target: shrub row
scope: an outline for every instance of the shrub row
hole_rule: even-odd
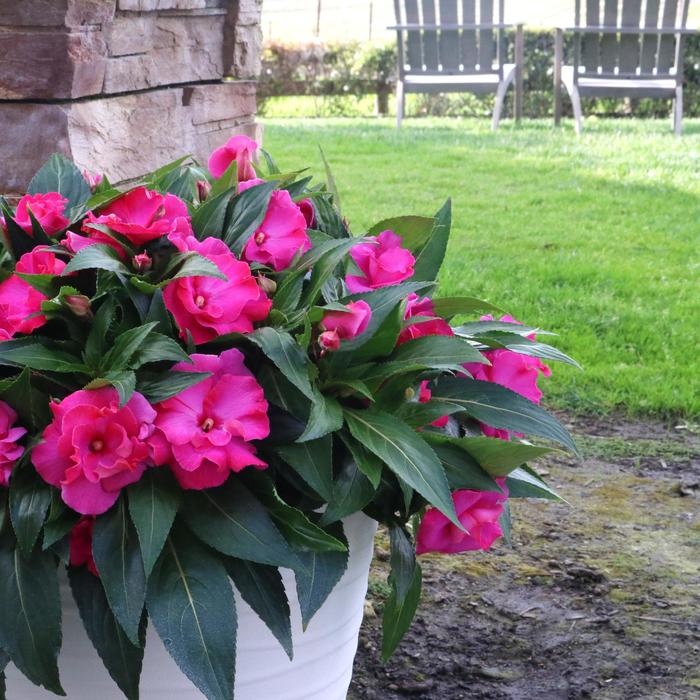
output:
[[[377,95],[377,112],[386,114],[396,79],[396,45],[370,46],[356,42],[349,43],[290,45],[269,42],[265,48],[259,90],[262,109],[266,98],[285,95],[344,96]],[[553,107],[553,71],[554,35],[552,31],[533,30],[525,32],[524,114],[533,118],[551,116]],[[420,95],[417,112],[439,116],[474,116],[490,112],[493,96],[451,95]],[[609,116],[625,115],[633,111],[636,116],[661,117],[670,115],[670,100],[587,99],[585,106],[586,112]],[[687,37],[685,53],[685,116],[700,116],[700,34]],[[573,60],[573,38],[565,37],[565,60]],[[507,34],[507,49],[510,61],[514,58],[514,30]],[[343,113],[342,100],[334,102],[336,112]],[[564,98],[564,112],[570,111],[570,102]],[[506,110],[513,109],[510,100]]]

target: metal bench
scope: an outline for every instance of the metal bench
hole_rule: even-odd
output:
[[[518,25],[516,37],[516,63],[505,64],[505,29],[512,25],[504,24],[504,0],[498,0],[498,21],[494,23],[494,0],[479,0],[478,4],[473,0],[395,0],[396,25],[389,27],[398,33],[397,127],[400,127],[405,111],[405,94],[412,93],[470,92],[476,94],[496,93],[492,126],[494,130],[498,127],[507,90],[511,83],[516,80],[516,119],[522,114],[522,74],[523,36],[522,25]]]
[[[556,29],[554,82],[555,104],[555,123],[560,124],[562,110],[561,85],[565,87],[572,101],[577,133],[581,134],[583,118],[580,97],[673,98],[673,124],[676,135],[681,135],[683,108],[683,50],[684,36],[696,32],[686,28],[690,0],[585,0],[585,23],[581,24],[581,0],[575,0],[575,27]],[[563,65],[563,32],[571,32],[574,36],[574,65]]]

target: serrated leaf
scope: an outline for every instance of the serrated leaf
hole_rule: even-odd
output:
[[[156,323],[152,322],[131,328],[118,335],[114,341],[112,348],[105,357],[102,366],[106,369],[112,371],[123,369],[130,366],[132,359],[145,343],[147,339],[154,331]]]
[[[326,501],[330,500],[333,488],[332,436],[328,435],[319,439],[311,440],[300,443],[278,447],[276,451],[292,469],[296,471],[302,479]]]
[[[31,180],[27,188],[29,194],[57,192],[68,200],[68,213],[71,220],[84,209],[84,206],[91,196],[91,190],[81,172],[72,161],[60,154],[54,153]]]
[[[74,598],[84,627],[89,638],[108,672],[128,700],[139,700],[139,681],[144,653],[145,635],[145,616],[139,630],[139,646],[133,645],[127,637],[111,611],[100,580],[84,567],[69,567],[68,576]]]
[[[90,245],[78,251],[63,270],[63,276],[85,269],[100,269],[123,274],[128,275],[129,271],[125,264],[121,261],[119,254],[116,250],[108,245],[99,243]]]
[[[375,487],[358,467],[357,463],[352,459],[346,459],[334,481],[331,497],[328,501],[327,507],[321,517],[320,523],[325,526],[362,510],[372,501],[376,491]]]
[[[32,369],[64,373],[85,373],[86,369],[77,357],[63,351],[52,349],[30,338],[22,338],[3,341],[0,345],[0,365],[20,367],[28,367]]]
[[[393,654],[412,622],[420,600],[422,584],[422,574],[420,566],[416,565],[412,579],[406,595],[402,598],[398,597],[395,586],[385,605],[383,613],[383,625],[382,658],[385,662]]]
[[[135,645],[139,645],[139,628],[146,595],[146,579],[143,562],[136,533],[128,517],[123,496],[110,511],[96,518],[93,531],[93,557],[111,609],[130,641]]]
[[[198,207],[192,217],[191,224],[197,238],[201,240],[208,237],[223,238],[224,226],[227,209],[232,196],[236,193],[233,187],[217,196],[208,198],[205,202]]]
[[[52,496],[51,488],[38,474],[28,459],[23,459],[14,470],[10,481],[9,502],[11,521],[17,538],[17,542],[24,555],[29,555],[33,549],[48,512]]]
[[[206,379],[211,376],[210,372],[168,371],[158,376],[140,380],[138,384],[138,391],[143,394],[150,403],[154,404],[162,402],[174,396]]]
[[[436,316],[448,319],[453,316],[478,312],[502,312],[502,309],[488,302],[476,298],[470,297],[454,296],[456,297],[440,297],[432,300],[434,311]]]
[[[118,371],[107,372],[102,376],[92,380],[83,388],[88,389],[98,389],[107,386],[113,386],[118,392],[120,406],[124,406],[129,400],[135,391],[136,383],[136,376],[133,371],[123,370]]]
[[[174,254],[171,258],[167,267],[163,274],[164,280],[157,285],[162,287],[179,278],[196,277],[210,277],[220,279],[227,280],[227,276],[220,270],[214,262],[194,251],[188,251]]]
[[[175,531],[168,539],[149,580],[147,602],[149,616],[168,651],[182,671],[209,700],[232,700],[233,693],[237,620],[233,592],[226,570],[218,558],[200,544],[184,530]]]
[[[271,181],[252,186],[239,194],[231,200],[229,221],[223,238],[226,243],[236,255],[240,255],[249,239],[264,220],[272,193],[276,187],[277,181]]]
[[[343,417],[342,408],[339,402],[335,398],[317,393],[313,402],[312,401],[311,409],[304,432],[295,442],[301,443],[317,439],[341,429],[343,425]]]
[[[512,498],[546,498],[544,499],[563,501],[563,499],[536,474],[533,470],[526,467],[518,467],[510,473],[506,479],[506,486],[509,490],[509,496]]]
[[[153,468],[146,471],[141,479],[128,487],[128,499],[129,513],[138,535],[146,578],[150,575],[169,534],[182,499],[182,493],[175,483],[169,470],[162,468]]]

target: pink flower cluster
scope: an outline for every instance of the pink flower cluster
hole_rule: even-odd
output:
[[[0,401],[0,486],[7,487],[9,482],[12,471],[16,463],[22,456],[24,452],[24,447],[17,443],[28,431],[24,428],[16,426],[17,416],[16,412],[5,401]]]
[[[92,546],[94,523],[94,518],[89,516],[81,518],[79,522],[72,528],[69,538],[69,561],[71,566],[76,567],[85,567],[95,576],[99,576],[93,556]]]
[[[416,550],[419,555],[431,552],[454,553],[477,550],[488,550],[496,539],[503,535],[499,521],[508,497],[508,490],[505,484],[505,479],[499,478],[495,479],[501,491],[485,492],[470,490],[461,490],[454,492],[452,496],[458,518],[466,531],[462,531],[437,509],[429,507],[423,518],[416,537]]]
[[[345,307],[348,311],[329,311],[324,314],[320,324],[322,331],[319,337],[319,343],[322,349],[328,351],[334,351],[340,348],[341,340],[349,340],[359,335],[365,331],[371,319],[372,313],[370,306],[363,300],[348,303]]]
[[[360,271],[361,275],[347,275],[346,284],[351,293],[366,292],[384,287],[398,284],[410,278],[414,272],[415,259],[409,250],[401,247],[401,237],[391,231],[387,230],[374,237],[353,247],[350,254]]]
[[[135,392],[125,406],[120,406],[116,390],[110,387],[94,390],[80,390],[51,405],[54,421],[44,430],[42,442],[32,450],[32,462],[44,480],[60,489],[64,502],[77,512],[93,516],[103,513],[115,503],[122,488],[139,480],[147,467],[169,466],[183,488],[202,489],[221,485],[232,471],[239,471],[246,466],[267,467],[258,457],[249,441],[262,439],[269,434],[268,406],[261,387],[243,363],[243,355],[233,348],[219,355],[192,355],[193,364],[179,363],[172,370],[208,372],[212,375],[161,404],[152,407],[141,394]],[[16,417],[10,408],[0,402],[0,437],[5,420],[5,440],[0,439],[0,454],[8,470],[23,451],[14,444],[25,433],[24,429],[9,428]]]
[[[65,215],[65,208],[69,201],[57,192],[29,194],[22,197],[18,203],[14,218],[15,223],[29,235],[33,237],[33,228],[30,213],[41,226],[45,233],[50,236],[66,228],[71,223]]]
[[[492,382],[499,384],[523,396],[538,405],[542,397],[542,393],[538,386],[538,380],[540,375],[547,377],[551,375],[551,369],[538,358],[525,355],[505,349],[486,350],[483,354],[489,360],[490,365],[471,363],[463,365],[476,380]],[[506,440],[511,439],[508,431],[481,424],[485,435]],[[510,316],[502,316],[499,320],[506,323],[520,324],[521,323]],[[481,317],[481,321],[490,321],[494,319],[491,315]],[[535,339],[533,334],[530,338]]]

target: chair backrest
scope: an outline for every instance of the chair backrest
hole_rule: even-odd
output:
[[[687,21],[689,0],[576,0],[575,23],[577,27],[601,27],[617,29],[644,29],[638,33],[586,33],[581,36],[580,58],[577,52],[576,76],[608,75],[646,78],[676,76],[682,39],[681,34],[662,34],[646,31],[666,28],[685,29]],[[582,3],[585,7],[582,13]]]
[[[504,0],[394,0],[397,25],[418,25],[425,28],[418,30],[398,30],[399,56],[399,70],[401,75],[465,75],[479,73],[501,73],[504,60],[504,32],[491,26],[479,27],[479,25],[502,25],[504,17]]]

